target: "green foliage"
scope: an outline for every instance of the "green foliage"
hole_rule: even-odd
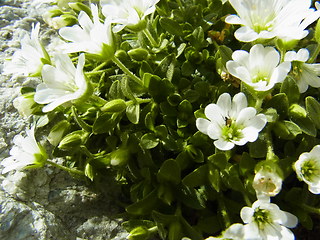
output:
[[[222,5],[221,1],[161,0],[157,5],[155,13],[147,18],[138,29],[125,29],[114,36],[117,49],[115,56],[127,69],[121,68],[119,62],[106,61],[86,56],[86,76],[94,88],[93,95],[79,103],[63,105],[46,115],[36,110],[33,115],[40,115],[44,121],[43,127],[51,128],[47,139],[53,148],[52,157],[64,157],[65,165],[76,168],[103,189],[109,184],[97,181],[106,174],[113,176],[115,181],[122,185],[127,221],[122,224],[130,234],[128,239],[137,240],[152,239],[156,236],[164,240],[181,240],[184,236],[194,240],[202,240],[210,235],[218,235],[230,224],[240,221],[239,210],[257,197],[252,185],[256,167],[267,159],[273,158],[275,163],[284,173],[286,186],[275,198],[280,207],[292,211],[306,228],[312,229],[312,216],[297,203],[301,200],[303,204],[309,203],[302,195],[302,185],[294,176],[292,166],[301,153],[308,151],[319,141],[320,115],[319,91],[311,88],[301,95],[295,77],[289,76],[272,90],[255,95],[237,79],[226,72],[226,63],[231,60],[234,49],[248,49],[250,44],[241,44],[233,38],[234,28],[223,21],[226,15],[234,12],[229,3]],[[205,118],[204,109],[209,103],[215,103],[221,94],[227,92],[233,95],[241,91],[247,95],[249,106],[266,115],[268,124],[256,141],[225,151],[218,150],[210,137],[198,131],[196,124],[196,118]],[[81,10],[91,15],[91,9],[82,1],[69,3],[68,13],[75,18]],[[320,29],[318,21],[314,39],[319,43]],[[22,88],[22,94],[34,92],[32,88]],[[56,15],[67,16],[65,10],[58,11]],[[320,206],[318,199],[310,204]],[[34,109],[40,109],[42,105],[36,105]],[[304,41],[301,46],[308,45]]]

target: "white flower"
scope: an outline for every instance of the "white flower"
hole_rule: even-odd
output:
[[[113,56],[114,52],[113,40],[113,36],[111,30],[111,23],[108,21],[103,22],[105,23],[100,22],[98,10],[97,6],[91,3],[91,8],[93,19],[92,21],[85,11],[80,12],[78,19],[79,25],[75,25],[71,27],[64,27],[59,30],[60,36],[71,42],[65,44],[62,48],[65,53],[81,52],[81,51],[97,55],[103,58],[108,59]]]
[[[281,191],[282,185],[282,178],[274,171],[270,169],[262,167],[255,175],[253,182],[253,187],[256,191],[258,200],[259,199],[261,199],[275,196],[276,195]]]
[[[218,99],[216,104],[209,104],[205,109],[205,115],[209,120],[202,118],[198,118],[196,121],[196,125],[200,132],[204,133],[214,140],[214,145],[221,150],[231,150],[236,144],[241,146],[249,142],[254,142],[258,137],[259,132],[263,129],[267,121],[265,114],[260,114],[256,115],[256,109],[251,107],[247,107],[247,100],[245,94],[241,93],[236,94],[231,101],[231,96],[227,93],[222,94]]]
[[[4,67],[3,74],[7,75],[12,74],[15,76],[26,76],[31,75],[35,76],[40,74],[43,65],[43,61],[50,62],[50,59],[46,51],[39,41],[39,35],[40,25],[38,22],[36,25],[32,24],[31,36],[25,35],[21,41],[21,49],[17,50],[13,55],[11,61],[5,62]]]
[[[318,88],[320,87],[320,78],[318,77],[320,74],[320,64],[311,64],[305,63],[309,58],[309,51],[305,48],[301,49],[297,52],[294,51],[290,51],[285,54],[285,61],[289,61],[292,62],[292,71],[298,85],[300,93],[303,93],[307,91],[309,85],[313,87]]]
[[[116,23],[116,25],[113,29],[114,32],[118,32],[122,30],[126,26],[130,29],[140,29],[139,23],[144,24],[143,22],[144,18],[155,11],[155,5],[161,0],[105,0],[101,0],[102,9],[103,15],[113,23]]]
[[[293,40],[299,40],[305,38],[309,31],[304,29],[320,17],[320,12],[310,8],[311,0],[270,0],[266,1],[256,0],[228,0],[236,11],[238,15],[231,15],[226,18],[225,22],[232,24],[239,24],[243,26],[236,30],[235,36],[239,41],[250,42],[260,39],[271,39],[275,37],[288,41]]]
[[[42,167],[45,163],[47,159],[47,155],[42,146],[38,144],[36,140],[34,135],[35,127],[33,126],[30,130],[26,130],[26,136],[24,137],[21,135],[16,135],[13,140],[14,145],[10,151],[11,156],[3,160],[1,163],[4,167],[2,174],[6,173],[13,170],[20,170],[28,166],[32,167]]]
[[[31,92],[24,94],[14,99],[13,104],[14,106],[23,117],[27,117],[31,115],[33,111],[33,109],[32,108],[35,103],[34,98],[34,92]]]
[[[294,234],[287,228],[293,228],[298,224],[298,219],[292,214],[288,212],[283,211],[275,204],[265,201],[258,200],[253,203],[252,207],[243,207],[240,213],[242,219],[245,224],[244,229],[244,239],[257,240],[295,240]]]
[[[44,83],[39,84],[36,89],[36,92],[34,98],[35,102],[42,104],[49,104],[44,106],[42,110],[44,112],[48,112],[53,110],[57,107],[65,103],[73,100],[77,100],[89,94],[91,89],[84,75],[83,70],[84,65],[85,61],[85,57],[83,53],[79,57],[77,68],[76,69],[70,58],[65,53],[60,55],[56,55],[55,58],[56,67],[49,65],[45,65],[42,71],[42,75]]]
[[[303,181],[307,184],[308,184],[309,190],[311,192],[315,194],[320,194],[320,145],[317,145],[309,152],[302,153],[299,158],[294,164],[294,168],[299,179]]]
[[[256,91],[267,91],[273,88],[275,84],[283,81],[286,77],[291,67],[291,62],[283,62],[279,64],[280,60],[280,55],[275,48],[271,47],[265,47],[260,44],[256,44],[251,48],[249,53],[243,50],[238,50],[232,53],[232,59],[225,64],[230,74],[238,78],[246,84],[251,87]]]
[[[235,224],[233,224],[225,230],[225,232],[221,235],[223,236],[217,237],[211,237],[204,239],[207,240],[215,240],[220,239],[237,240],[243,240],[244,238],[244,225],[237,223]]]

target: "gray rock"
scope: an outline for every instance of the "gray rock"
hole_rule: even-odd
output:
[[[13,171],[0,176],[0,239],[5,240],[46,240],[50,239],[59,240],[78,240],[82,239],[107,240],[126,240],[127,233],[121,228],[121,220],[116,216],[120,212],[113,201],[119,190],[115,187],[109,186],[105,192],[99,191],[95,192],[89,184],[83,180],[74,178],[67,173],[52,167],[46,167],[41,169],[18,171]],[[13,99],[19,95],[21,86],[35,86],[40,80],[36,78],[12,78],[2,75],[3,62],[21,47],[19,41],[24,34],[28,34],[31,28],[31,23],[41,21],[41,36],[44,43],[59,41],[54,31],[47,29],[40,16],[45,12],[46,5],[36,8],[32,5],[32,1],[24,0],[0,0],[0,94],[0,161],[9,156],[9,151],[12,146],[12,140],[14,136],[24,131],[32,119],[25,119],[21,117],[13,106]]]

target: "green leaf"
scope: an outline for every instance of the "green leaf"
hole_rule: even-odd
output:
[[[109,92],[109,97],[112,99],[123,99],[124,97],[124,95],[122,91],[120,82],[119,80],[115,80],[110,87]]]
[[[207,44],[205,44],[204,31],[202,27],[200,26],[193,30],[192,34],[191,34],[185,37],[186,40],[190,41],[190,44],[198,50],[202,48],[206,47]]]
[[[155,102],[161,102],[166,100],[168,96],[174,92],[174,88],[173,84],[169,81],[165,79],[162,80],[162,79],[155,75],[152,75],[151,79],[150,77],[149,90],[149,94],[154,98]]]
[[[171,82],[174,72],[175,65],[176,61],[176,57],[174,53],[167,55],[160,63],[156,69],[154,73],[160,77],[167,78],[167,80]]]
[[[53,146],[57,146],[64,135],[68,132],[70,128],[70,124],[66,119],[55,124],[52,128],[47,138],[47,139]]]
[[[171,19],[166,17],[161,17],[159,23],[160,21],[160,24],[163,29],[171,34],[175,35],[180,36],[184,35],[183,30],[179,23],[174,20]]]
[[[157,174],[157,177],[158,181],[162,183],[167,182],[173,183],[175,185],[179,184],[181,180],[181,177],[180,168],[178,164],[175,160],[171,159],[168,159],[162,164]]]
[[[106,112],[99,115],[96,119],[92,127],[92,132],[95,134],[99,134],[108,132],[114,129],[116,123],[113,117],[115,117],[115,115],[111,113]]]
[[[220,171],[214,167],[213,166],[212,164],[209,165],[208,178],[210,183],[213,188],[218,192],[220,192],[221,179],[220,175]]]
[[[303,118],[304,117],[291,117],[291,120],[296,124],[297,124],[302,131],[303,132],[308,135],[314,137],[316,137],[317,133],[317,130],[313,122],[307,117]]]
[[[182,187],[178,189],[177,188],[178,199],[179,199],[188,207],[199,210],[204,209],[205,209],[206,205],[206,203],[205,196],[200,191],[193,188],[187,187],[186,185],[182,185]]]
[[[289,101],[287,95],[284,93],[280,93],[275,95],[266,103],[266,107],[276,109],[278,114],[279,114],[282,119],[286,118],[288,114],[289,105]]]
[[[190,76],[194,73],[195,69],[194,65],[190,62],[189,61],[186,61],[182,64],[181,68],[181,72],[183,76]]]
[[[140,146],[144,149],[151,149],[156,147],[159,143],[159,139],[152,133],[148,133],[144,135],[143,135],[140,141]]]
[[[267,152],[267,145],[265,139],[263,139],[259,137],[255,142],[249,143],[249,152],[251,157],[256,158],[264,158],[266,156]]]
[[[166,126],[164,125],[158,125],[160,126],[156,126],[154,130],[154,132],[156,135],[158,137],[163,140],[165,140],[166,139],[168,135],[168,131]]]
[[[228,161],[228,160],[225,153],[219,153],[212,155],[208,157],[208,160],[213,164],[219,168],[221,170],[225,169],[227,165]]]
[[[134,101],[135,99],[135,97],[129,85],[129,81],[127,77],[123,77],[123,78],[120,83],[121,83],[121,89],[125,97],[127,97],[129,99]]]
[[[131,230],[129,236],[128,235],[128,240],[148,240],[150,238],[150,234],[147,228],[143,226],[139,226],[139,227],[134,228],[136,229]]]
[[[293,122],[284,120],[285,121],[278,121],[274,124],[273,128],[273,132],[279,137],[283,139],[290,140],[294,139],[297,135],[301,134],[302,132],[299,126]]]
[[[153,209],[155,209],[155,205],[156,206],[158,201],[157,194],[157,189],[155,189],[144,198],[130,205],[126,208],[126,211],[130,214],[137,215],[141,215],[150,214]]]
[[[240,172],[243,176],[247,176],[249,173],[253,173],[255,166],[256,163],[253,158],[251,158],[249,154],[245,152],[242,155],[239,166],[240,168]]]
[[[300,98],[300,94],[299,89],[297,85],[295,80],[293,78],[289,77],[287,77],[284,81],[281,86],[281,93],[285,93],[287,97],[290,104],[298,102]]]
[[[154,130],[154,118],[152,112],[151,112],[147,113],[147,114],[145,118],[145,125],[147,128],[148,129],[152,131]]]
[[[174,222],[173,222],[169,225],[168,240],[181,240],[182,236],[183,238],[182,231],[182,227],[180,223],[181,222],[176,221]]]
[[[320,129],[320,103],[314,98],[310,96],[307,96],[305,100],[306,106],[306,110],[309,117],[315,125],[316,128],[319,129]],[[319,26],[320,25],[319,23],[320,21],[318,21]]]
[[[218,49],[222,61],[220,62],[224,65],[222,66],[226,66],[226,62],[230,60],[232,60],[232,55],[233,51],[228,47],[224,45],[220,45]]]
[[[191,226],[184,218],[184,217],[181,216],[180,219],[181,224],[184,230],[184,232],[186,232],[188,237],[189,237],[193,240],[203,240],[203,238],[202,234],[199,233],[196,229],[196,228]]]
[[[192,145],[189,145],[185,147],[185,150],[193,161],[199,163],[205,162],[204,161],[204,156],[202,152],[199,148],[197,148]]]
[[[206,164],[199,167],[193,171],[183,178],[182,183],[187,186],[192,188],[195,187],[206,185],[208,181],[208,172],[209,172],[207,164]]]
[[[130,122],[134,123],[132,124],[137,124],[139,123],[140,111],[140,105],[138,104],[130,104],[132,105],[128,105],[126,109],[126,115]]]

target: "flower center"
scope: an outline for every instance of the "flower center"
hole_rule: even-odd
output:
[[[273,23],[276,16],[275,12],[271,10],[272,8],[268,3],[268,1],[261,1],[257,3],[256,3],[249,7],[254,11],[251,11],[250,18],[251,26],[254,31],[258,33],[262,32],[263,31],[271,31],[273,28]]]
[[[292,61],[292,73],[293,75],[296,79],[300,79],[301,76],[303,71],[302,64],[303,66],[303,62],[297,61]]]
[[[316,160],[312,159],[310,159],[303,164],[301,168],[301,173],[306,180],[311,182],[316,178],[320,178],[320,165]]]
[[[254,222],[258,225],[259,229],[263,229],[265,225],[271,222],[271,218],[270,213],[269,211],[265,209],[257,208],[253,214]]]
[[[252,78],[252,83],[257,83],[262,81],[265,82],[269,82],[270,78],[269,80],[268,74],[258,71]]]
[[[232,119],[228,118],[226,118],[225,121],[225,125],[222,129],[222,136],[224,136],[224,139],[227,141],[235,140],[236,141],[242,138],[242,131],[241,133],[242,128],[241,127],[236,125]]]

